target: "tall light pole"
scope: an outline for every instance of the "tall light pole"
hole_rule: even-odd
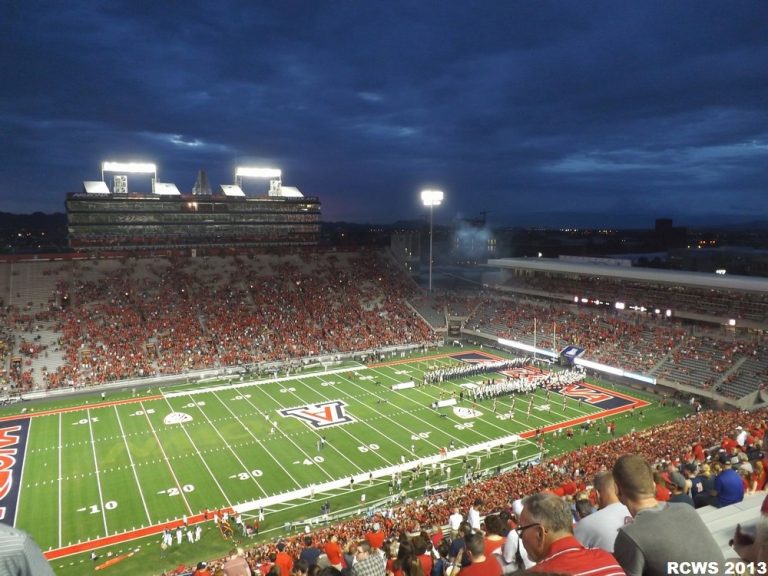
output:
[[[439,190],[423,190],[421,193],[421,199],[424,206],[429,207],[430,211],[430,232],[429,237],[430,241],[429,264],[429,292],[432,293],[432,272],[433,250],[433,210],[435,206],[439,206],[443,200],[444,196],[443,191]]]

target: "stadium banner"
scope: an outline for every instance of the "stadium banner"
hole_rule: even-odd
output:
[[[19,495],[21,477],[29,430],[29,419],[23,419],[4,421],[0,426],[0,522],[12,526],[14,525]]]

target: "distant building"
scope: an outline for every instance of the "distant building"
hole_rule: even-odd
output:
[[[654,235],[658,246],[662,249],[668,250],[685,246],[687,238],[688,232],[686,227],[677,227],[673,226],[673,219],[660,218],[655,221]]]

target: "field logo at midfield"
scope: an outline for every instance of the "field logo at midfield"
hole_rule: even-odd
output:
[[[165,416],[164,420],[164,424],[167,425],[180,424],[190,422],[193,420],[192,416],[186,413],[180,412],[172,412]]]
[[[318,404],[280,410],[279,413],[286,417],[294,417],[304,421],[315,428],[324,428],[332,426],[354,422],[354,419],[349,416],[345,411],[346,405],[343,401],[337,400]]]
[[[18,502],[20,480],[23,464],[29,426],[29,420],[25,419],[6,422],[0,426],[0,522],[13,526]]]

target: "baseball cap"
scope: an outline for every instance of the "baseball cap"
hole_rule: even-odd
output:
[[[206,568],[207,566],[207,562],[203,561],[199,562],[198,561],[197,568],[199,570],[201,570]]]
[[[686,481],[682,474],[676,471],[673,471],[669,473],[667,482],[672,485],[676,486],[680,489],[685,489],[686,485]]]

